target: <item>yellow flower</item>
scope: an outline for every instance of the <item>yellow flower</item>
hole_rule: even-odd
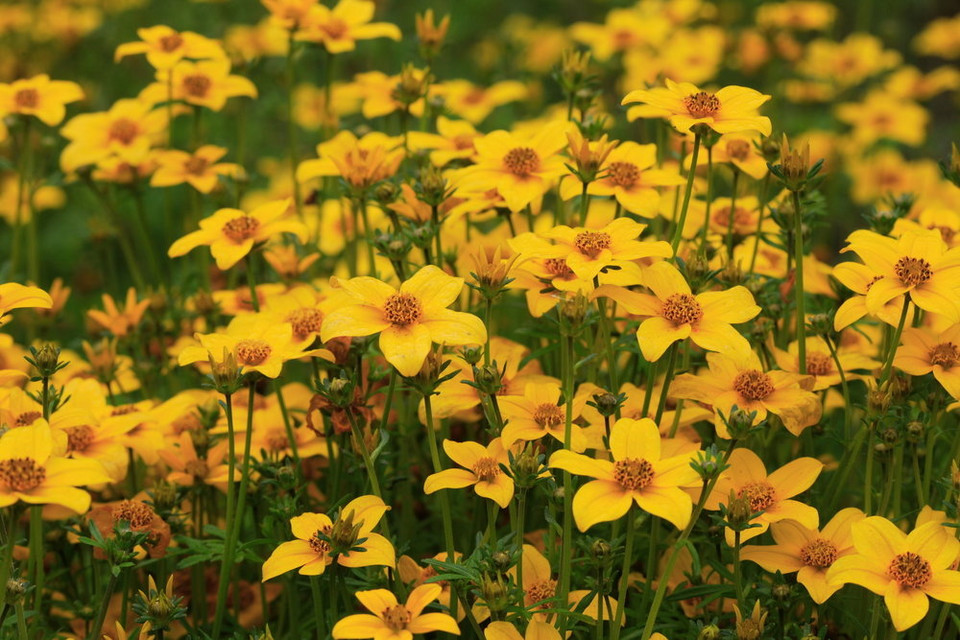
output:
[[[119,45],[115,53],[115,62],[129,55],[146,54],[147,61],[156,69],[168,69],[176,65],[185,58],[195,60],[224,57],[224,51],[217,42],[194,32],[178,32],[165,25],[137,29],[137,34],[140,40]]]
[[[960,399],[960,324],[954,324],[939,334],[923,328],[907,328],[902,335],[901,344],[897,350],[893,365],[908,374],[914,376],[921,376],[932,373],[936,379],[953,398]]]
[[[828,582],[838,584],[855,583],[883,597],[896,630],[903,631],[913,626],[925,617],[929,608],[929,597],[951,604],[960,604],[960,572],[951,569],[960,551],[960,543],[953,534],[954,530],[945,528],[940,522],[931,521],[916,528],[908,535],[884,517],[872,516],[853,525],[853,543],[857,553],[837,560],[826,573]]]
[[[12,310],[22,308],[28,308],[51,309],[53,301],[49,294],[37,287],[23,285],[11,282],[0,284],[0,327],[11,319],[6,315]]]
[[[829,3],[816,1],[793,0],[774,4],[766,4],[758,7],[756,17],[757,25],[766,29],[787,29],[801,31],[820,31],[828,29],[834,22],[837,12],[837,7]]]
[[[369,495],[356,498],[343,507],[335,521],[322,513],[305,513],[290,520],[292,533],[298,539],[280,544],[263,564],[263,582],[295,569],[302,575],[321,575],[334,560],[343,567],[356,568],[371,566],[395,567],[395,551],[389,540],[373,531],[389,508],[379,497]]]
[[[418,586],[410,592],[405,604],[400,604],[394,594],[385,589],[380,589],[356,592],[356,597],[371,614],[358,614],[347,616],[336,623],[332,631],[332,637],[336,640],[368,639],[381,640],[412,640],[415,634],[425,634],[436,631],[459,635],[460,631],[456,621],[448,614],[436,612],[423,613],[424,608],[436,599],[442,590],[440,585],[432,583]]]
[[[634,502],[644,511],[671,522],[679,529],[685,528],[689,522],[693,505],[689,494],[680,488],[697,481],[698,475],[690,465],[694,455],[687,454],[666,458],[661,458],[661,442],[659,430],[653,421],[645,418],[640,420],[620,419],[611,428],[609,443],[612,460],[601,460],[564,450],[558,451],[550,457],[550,466],[595,479],[580,487],[573,499],[573,514],[579,530],[585,531],[597,523],[617,520],[625,515]]]
[[[937,56],[942,58],[953,59],[960,57],[960,36],[957,35],[960,28],[960,16],[953,17],[943,17],[933,20],[927,24],[921,33],[916,36],[913,42],[913,46],[916,51],[923,55]]]
[[[898,65],[902,61],[899,52],[884,49],[882,41],[878,37],[864,33],[852,33],[844,41],[840,42],[825,38],[819,38],[809,43],[797,67],[800,74],[808,78],[824,80],[837,87],[852,87],[858,85],[868,78]]]
[[[324,320],[321,333],[322,342],[341,336],[365,336],[380,333],[379,346],[386,359],[404,376],[413,376],[420,370],[433,343],[450,345],[483,344],[486,339],[486,330],[481,320],[472,314],[453,311],[447,308],[459,297],[464,283],[464,279],[451,277],[435,266],[429,265],[422,268],[397,289],[373,277],[357,277],[344,280],[332,278],[332,284],[345,290],[355,302],[328,314]]]
[[[100,463],[93,460],[71,460],[56,454],[53,435],[49,424],[39,417],[33,424],[8,430],[0,438],[0,507],[6,507],[21,501],[28,504],[41,505],[45,504],[58,505],[80,514],[88,510],[91,500],[90,495],[78,486],[111,482]]]
[[[187,183],[194,187],[199,192],[209,194],[218,186],[220,176],[239,177],[243,172],[242,166],[232,163],[217,163],[227,152],[226,148],[209,145],[205,145],[190,153],[178,150],[159,151],[154,157],[158,165],[150,181],[151,186],[170,186]]]
[[[296,39],[322,44],[329,53],[334,54],[355,50],[357,41],[385,37],[397,41],[401,40],[401,32],[395,24],[383,22],[371,23],[377,5],[369,0],[340,0],[333,10],[319,3],[311,7],[301,21]]]
[[[282,279],[294,280],[305,274],[308,270],[321,256],[317,251],[301,257],[294,246],[282,244],[275,244],[268,247],[263,254],[266,261]]]
[[[485,447],[475,442],[456,442],[444,439],[443,447],[448,456],[464,469],[449,469],[429,475],[424,482],[424,493],[431,494],[442,489],[456,489],[472,486],[478,495],[493,501],[503,508],[509,506],[514,494],[514,481],[501,469],[501,465],[509,467],[509,458],[500,438],[495,438]]]
[[[880,140],[891,140],[911,146],[920,146],[926,138],[926,129],[929,119],[927,110],[914,102],[902,99],[880,91],[874,91],[867,95],[862,103],[844,103],[836,107],[837,119],[853,127],[852,137],[854,142],[860,145],[868,146]]]
[[[219,269],[225,270],[230,268],[249,254],[255,244],[264,242],[282,233],[292,233],[302,242],[306,242],[308,235],[308,230],[304,224],[290,215],[290,200],[279,200],[266,203],[247,213],[238,209],[225,208],[200,221],[200,229],[180,238],[172,244],[168,251],[169,257],[179,257],[202,245],[208,245]]]
[[[550,436],[564,444],[566,406],[559,404],[562,393],[560,385],[555,382],[531,382],[524,388],[522,396],[500,396],[499,402],[503,417],[506,422],[501,434],[504,447],[511,448],[518,440],[527,441],[539,440],[545,436]],[[571,428],[571,448],[575,451],[583,451],[586,446],[586,440],[580,427],[574,424]],[[573,399],[572,418],[576,421],[586,404],[587,398],[578,396]]]
[[[26,116],[34,116],[49,126],[56,126],[64,119],[66,112],[65,105],[83,99],[84,94],[79,85],[73,82],[51,80],[45,73],[28,79],[17,80],[11,83],[0,83],[0,114],[18,114]]]
[[[362,114],[369,119],[385,116],[398,111],[408,110],[410,115],[418,118],[422,115],[425,102],[422,93],[426,88],[428,69],[418,69],[411,65],[405,67],[402,73],[390,76],[378,71],[373,71],[357,74],[355,78],[355,85],[362,98]],[[430,91],[436,91],[435,85]]]
[[[707,354],[708,371],[697,374],[682,374],[675,379],[670,389],[671,397],[690,399],[712,406],[715,414],[714,422],[718,437],[730,438],[724,419],[729,417],[734,406],[749,413],[756,411],[754,424],[767,418],[768,412],[777,415],[789,431],[797,436],[806,428],[817,423],[822,415],[822,405],[819,397],[808,389],[814,381],[808,376],[776,370],[765,372],[756,354],[750,349]]]
[[[70,141],[61,154],[60,163],[63,170],[70,172],[87,165],[96,164],[107,158],[114,157],[125,163],[136,165],[146,160],[152,146],[160,142],[167,127],[167,116],[163,109],[153,110],[152,104],[136,99],[125,99],[116,101],[107,111],[81,114],[68,121],[60,133]]]
[[[20,191],[19,187],[20,175],[13,171],[0,173],[0,218],[4,219],[11,226],[28,223],[32,215],[44,210],[63,208],[66,201],[66,195],[61,187],[50,185],[36,185],[32,186],[27,182],[24,189]],[[19,208],[17,201],[20,196]]]
[[[401,137],[391,137],[379,132],[371,132],[358,139],[351,131],[341,131],[331,139],[317,146],[318,159],[304,161],[297,168],[297,180],[302,184],[314,178],[328,176],[340,176],[353,187],[360,189],[366,188],[395,174],[404,156]]]
[[[436,123],[437,134],[416,131],[412,131],[408,133],[410,147],[415,150],[424,149],[430,149],[430,161],[434,166],[441,167],[456,159],[472,160],[476,152],[474,145],[475,139],[481,136],[471,123],[465,120],[453,120],[443,116],[439,116]]]
[[[551,188],[565,171],[563,159],[557,153],[566,146],[565,132],[570,125],[565,121],[551,123],[531,136],[522,136],[501,130],[496,131],[474,140],[478,159],[476,164],[463,170],[455,179],[456,186],[475,191],[497,190],[511,211],[516,212],[540,200],[544,193]]]
[[[598,61],[605,61],[618,52],[660,45],[664,43],[673,26],[667,16],[662,13],[645,12],[635,8],[612,9],[607,15],[603,25],[585,22],[574,23],[570,28],[570,35],[576,40],[588,46]]]
[[[637,330],[636,336],[645,360],[657,361],[672,343],[689,338],[697,345],[710,351],[725,351],[732,349],[750,350],[749,342],[731,325],[748,322],[762,310],[755,303],[752,294],[744,286],[736,286],[724,291],[711,291],[693,295],[689,285],[677,269],[665,261],[653,265],[644,271],[644,283],[655,295],[630,291],[619,287],[604,285],[597,289],[596,294],[612,298],[630,314],[646,317]]]
[[[256,98],[258,94],[257,89],[249,79],[238,75],[230,75],[230,62],[226,57],[195,62],[183,61],[170,69],[158,69],[155,82],[145,88],[140,94],[139,98],[154,105],[169,100],[171,86],[173,100],[181,100],[191,105],[207,107],[215,111],[221,111],[229,98],[241,96]]]
[[[310,10],[319,3],[319,0],[261,0],[262,4],[271,14],[270,18],[273,23],[287,30],[297,30],[303,22]]]
[[[146,298],[138,302],[135,288],[130,287],[127,292],[125,303],[121,312],[113,298],[108,294],[102,294],[102,300],[105,311],[95,310],[88,310],[87,314],[90,319],[117,337],[122,337],[126,336],[139,325],[143,315],[150,305],[150,299]]]
[[[484,630],[484,640],[561,640],[561,635],[553,624],[533,619],[528,624],[525,633],[522,637],[513,624],[501,621],[491,622]]]
[[[159,458],[171,468],[167,476],[167,481],[184,486],[206,485],[217,488],[221,492],[226,492],[230,479],[229,466],[225,460],[228,452],[229,444],[225,439],[208,448],[203,457],[198,456],[190,431],[183,431],[174,441],[176,445],[157,451]],[[234,481],[241,479],[239,469],[234,468]]]
[[[821,336],[811,336],[806,338],[806,374],[813,377],[814,381],[811,391],[820,391],[841,384],[841,373],[837,368],[827,344]],[[840,345],[836,347],[838,360],[848,381],[858,375],[853,371],[870,371],[879,367],[880,363],[864,353],[862,345]],[[793,340],[785,351],[772,345],[771,350],[779,368],[792,373],[799,373],[798,343]]]
[[[522,83],[515,81],[504,81],[495,83],[488,87],[480,87],[466,80],[451,80],[436,86],[436,94],[444,99],[444,106],[453,114],[475,125],[481,124],[495,108],[508,103],[522,100],[527,97],[527,89]]]
[[[816,604],[822,604],[840,589],[841,585],[828,583],[826,578],[828,569],[840,558],[855,553],[851,526],[867,517],[860,509],[848,508],[840,511],[820,530],[808,527],[794,520],[785,520],[773,523],[770,529],[776,544],[765,546],[746,545],[741,550],[741,558],[759,564],[768,572],[797,573],[797,581],[805,587]]]
[[[667,78],[665,88],[632,91],[623,99],[622,104],[641,102],[651,107],[647,117],[667,117],[674,128],[682,132],[690,131],[695,125],[704,124],[714,131],[721,134],[755,131],[769,136],[771,132],[771,123],[768,117],[758,115],[757,109],[772,97],[749,88],[737,86],[725,86],[715,93],[706,92],[689,83],[676,83]]]
[[[428,580],[437,576],[437,571],[433,566],[427,565],[422,567],[409,556],[405,555],[399,558],[397,564],[397,572],[402,582],[412,588],[426,584]],[[449,608],[452,594],[450,581],[434,582],[441,586],[442,590],[437,599],[442,606]],[[445,551],[433,555],[432,560],[447,561],[448,555]],[[462,620],[466,614],[465,608],[460,607],[457,614],[458,621]],[[454,551],[454,562],[461,562],[462,553]]]
[[[721,504],[728,504],[731,493],[748,500],[751,511],[756,515],[749,522],[758,526],[746,529],[741,533],[741,541],[746,541],[764,533],[771,523],[787,520],[793,520],[810,529],[816,529],[819,523],[819,514],[815,508],[798,501],[789,499],[811,487],[823,469],[823,464],[818,460],[808,457],[797,458],[768,475],[760,457],[749,449],[739,448],[733,451],[729,459],[729,468],[722,473],[705,504],[706,509],[717,510]],[[734,545],[734,532],[727,527],[725,531],[727,544]]]

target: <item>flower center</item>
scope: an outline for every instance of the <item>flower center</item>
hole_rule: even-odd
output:
[[[470,134],[462,134],[453,137],[451,141],[456,150],[464,150],[473,149],[474,145],[474,136]]]
[[[888,575],[902,587],[908,587],[921,589],[928,583],[932,576],[931,564],[922,557],[912,552],[906,552],[895,556],[888,569]]]
[[[405,326],[415,323],[422,317],[422,307],[420,302],[415,296],[405,293],[400,293],[389,296],[384,305],[384,313],[387,320],[394,325]]]
[[[317,531],[314,535],[308,542],[311,548],[318,556],[325,557],[330,552],[331,548],[329,542],[321,537],[321,534],[328,537],[331,531],[331,526],[326,526],[321,530]]]
[[[938,344],[931,349],[928,355],[931,365],[938,365],[946,369],[950,369],[960,361],[960,348],[957,344],[950,342]]]
[[[574,241],[575,247],[582,253],[592,258],[596,258],[604,249],[608,249],[611,246],[612,240],[609,234],[604,232],[583,231],[577,234]]]
[[[236,346],[236,357],[240,364],[257,366],[265,362],[271,352],[271,347],[267,342],[256,339],[245,339],[238,342]]]
[[[39,102],[39,92],[34,88],[25,88],[17,91],[14,97],[14,102],[17,107],[21,109],[32,109],[36,108]]]
[[[673,294],[664,301],[661,312],[664,317],[676,326],[697,323],[703,316],[703,311],[701,306],[693,295],[689,294]]]
[[[191,74],[183,77],[182,84],[184,90],[188,96],[199,98],[205,98],[212,86],[212,81],[208,76],[200,74]]]
[[[179,48],[183,43],[182,35],[174,33],[174,34],[167,35],[160,38],[159,43],[161,49],[166,52],[172,52]]]
[[[747,159],[749,155],[751,145],[747,140],[735,139],[727,142],[726,147],[728,156],[734,159],[742,161]]]
[[[473,473],[481,480],[487,482],[492,482],[501,472],[498,462],[494,459],[490,457],[482,457],[477,460],[472,469]]]
[[[544,579],[531,584],[526,590],[527,597],[531,602],[535,604],[554,597],[556,594],[557,581],[550,579]]]
[[[250,216],[244,215],[229,220],[222,228],[222,233],[235,243],[240,243],[254,236],[260,225],[259,220]]]
[[[569,267],[564,258],[549,258],[544,260],[544,266],[546,270],[554,276],[565,277],[569,277],[573,275],[573,271]]]
[[[42,413],[38,411],[28,411],[18,414],[14,421],[14,426],[28,426],[34,423],[38,418],[42,417]]]
[[[209,474],[209,468],[205,460],[199,459],[194,459],[186,462],[184,466],[185,472],[193,476],[195,480],[203,479]]]
[[[282,429],[275,429],[265,436],[265,443],[269,451],[281,451],[287,449],[289,445],[289,441],[285,433]]]
[[[749,502],[752,513],[763,511],[770,507],[775,501],[775,490],[769,483],[764,481],[745,484],[737,493],[737,498],[746,498]]]
[[[117,142],[125,146],[130,145],[132,141],[136,138],[139,132],[138,124],[134,121],[127,118],[119,118],[111,123],[109,128],[108,135],[109,140]]]
[[[913,286],[918,286],[929,280],[932,275],[931,264],[923,258],[901,257],[894,266],[894,271],[904,285]]]
[[[411,621],[412,616],[404,605],[398,604],[387,608],[382,611],[381,616],[385,625],[396,632],[406,629],[407,624]]]
[[[654,472],[652,464],[646,460],[641,458],[627,458],[614,463],[614,478],[623,488],[631,490],[641,490],[648,486],[652,481],[654,477]]]
[[[84,452],[91,445],[94,440],[94,431],[92,427],[88,425],[78,425],[65,430],[67,435],[68,443],[68,452]]]
[[[628,188],[636,184],[640,176],[640,172],[636,165],[632,163],[622,162],[611,162],[607,168],[606,179],[618,187]]]
[[[184,167],[188,173],[195,175],[202,175],[209,165],[209,161],[204,158],[196,156],[192,156],[185,163]]]
[[[821,538],[817,538],[803,546],[800,551],[800,558],[805,565],[821,569],[829,568],[836,560],[838,556],[838,551],[836,546],[833,542]]]
[[[526,177],[538,169],[540,165],[540,160],[538,154],[532,149],[528,147],[517,147],[510,150],[503,158],[503,163],[509,171],[519,177]]]
[[[9,490],[18,491],[30,491],[40,486],[46,478],[46,472],[43,466],[39,466],[32,458],[15,458],[0,461],[0,485],[5,485]]]
[[[753,401],[758,401],[764,399],[774,392],[775,388],[768,375],[758,370],[747,370],[738,374],[734,380],[733,386],[735,391],[748,400]]]
[[[808,374],[816,376],[824,376],[833,372],[834,368],[834,363],[830,355],[820,352],[811,352],[806,355],[806,370]]]
[[[331,18],[331,20],[320,27],[322,31],[328,35],[331,38],[335,39],[343,37],[348,32],[348,26],[346,22],[338,18]]]
[[[129,523],[131,529],[136,530],[147,528],[152,524],[155,514],[151,507],[143,502],[138,500],[122,500],[112,509],[112,515],[115,521],[119,521],[123,520]]]
[[[721,105],[720,100],[713,94],[703,91],[686,96],[682,101],[683,106],[687,109],[688,113],[695,118],[703,118],[715,116],[719,110]]]
[[[750,224],[752,217],[747,209],[738,207],[733,212],[730,207],[719,207],[712,216],[713,222],[719,226],[726,228],[731,224],[731,216],[732,214],[734,229]]]
[[[541,428],[551,428],[556,427],[564,421],[564,411],[560,406],[548,403],[538,405],[533,413],[533,419]]]
[[[323,317],[323,313],[317,309],[313,308],[305,307],[293,311],[286,317],[286,321],[290,323],[296,338],[302,340],[313,334],[320,333]]]

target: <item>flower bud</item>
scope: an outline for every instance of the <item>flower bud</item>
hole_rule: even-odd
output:
[[[697,636],[697,640],[719,640],[721,636],[720,628],[712,624],[706,626],[701,629]]]
[[[726,506],[727,523],[733,528],[738,529],[749,523],[753,514],[749,499],[745,497],[738,496],[731,490],[728,504]]]
[[[608,557],[612,551],[610,544],[603,540],[596,540],[591,546],[591,553],[594,558],[598,560],[602,560]]]

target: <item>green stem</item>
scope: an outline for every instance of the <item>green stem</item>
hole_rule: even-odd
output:
[[[792,191],[794,210],[794,260],[795,278],[794,287],[796,311],[796,333],[798,344],[798,357],[799,373],[805,375],[807,371],[806,352],[806,329],[803,266],[804,247],[803,226],[801,203],[798,191]]]
[[[436,431],[434,424],[431,399],[427,393],[423,395],[426,424],[426,429],[428,433],[428,441],[434,473],[440,473],[443,469],[440,459]],[[447,553],[447,562],[455,562],[455,554],[452,521],[448,495],[445,491],[440,491],[438,497],[441,508],[443,522],[444,540]],[[450,615],[457,619],[457,601],[453,586],[451,583]]]
[[[875,447],[871,435],[876,426],[874,421],[863,430],[867,432],[867,457],[865,470],[864,491],[864,512],[869,515],[872,515],[873,479],[873,467],[875,451]]]
[[[619,586],[617,607],[611,625],[610,640],[618,640],[620,633],[625,607],[625,601],[627,597],[629,578],[629,571],[632,564],[632,558],[635,534],[635,524],[633,521],[633,510],[632,504],[625,517],[626,531],[624,554]]]
[[[680,343],[679,341],[674,343],[669,347],[670,353],[662,390],[658,403],[657,411],[655,415],[654,421],[658,426],[658,428],[664,412],[670,386],[674,376],[677,354]],[[670,437],[672,438],[675,434],[671,432]]]
[[[728,217],[728,223],[726,235],[726,240],[728,261],[732,261],[734,245],[734,223],[736,211],[736,206],[738,194],[738,186],[740,171],[735,165],[732,165],[733,169],[732,189],[730,210]]]
[[[110,602],[118,580],[118,576],[111,570],[110,575],[106,589],[103,593],[94,624],[90,628],[90,630],[87,636],[87,640],[98,640],[101,636],[101,632],[108,608]]]
[[[899,322],[889,346],[885,362],[880,379],[880,385],[886,383],[891,375],[892,367],[896,352],[899,346],[909,309],[910,303],[908,298],[904,298]]]
[[[741,557],[740,553],[741,549],[741,532],[738,528],[734,533],[733,561],[734,563],[734,582],[737,606],[742,613],[744,609]]]
[[[573,487],[572,476],[569,471],[563,470],[564,504],[564,513],[562,529],[560,588],[557,594],[559,603],[563,604],[567,602],[570,588],[571,576],[571,566],[574,547],[573,538],[573,516],[572,509]],[[564,450],[571,450],[574,394],[574,340],[572,336],[564,335],[562,346],[563,392],[566,407],[565,416],[564,439]]]
[[[25,619],[24,606],[22,601],[15,605],[16,612],[18,633],[19,640],[29,640],[29,636]]]
[[[515,542],[517,549],[518,557],[522,558],[524,538],[526,503],[526,488],[519,488],[518,495],[515,529]],[[523,583],[523,577],[522,560],[516,563],[517,581],[517,585],[522,587]]]
[[[320,591],[320,576],[311,576],[310,581],[315,620],[317,627],[317,640],[325,640],[326,636],[326,629],[325,612],[322,605],[322,599]]]
[[[681,208],[680,214],[671,244],[673,253],[674,260],[676,260],[677,253],[687,216],[689,204],[691,198],[702,137],[698,132],[695,136],[690,168],[688,172],[682,207]]]
[[[222,623],[230,582],[230,576],[232,561],[230,542],[237,511],[236,503],[235,478],[236,461],[235,440],[235,433],[232,402],[232,394],[226,393],[224,397],[228,431],[228,479],[226,501],[226,528],[223,553],[219,575],[219,581],[213,626],[213,637],[218,639]],[[253,389],[251,384],[249,401],[250,411],[248,422],[252,420]]]
[[[253,254],[249,253],[245,258],[246,266],[246,276],[251,298],[251,305],[254,312],[260,312],[260,305],[257,290],[257,286]]]
[[[17,527],[17,515],[16,504],[3,512],[6,523],[2,560],[0,560],[0,584],[6,585],[10,577],[12,571],[13,553],[16,539]],[[0,589],[0,611],[5,611],[7,604],[7,589]]]
[[[352,435],[361,454],[362,459],[370,481],[373,494],[385,502],[377,474],[376,467],[371,457],[365,440],[357,422],[356,417],[352,409],[348,408],[347,413],[350,422]],[[381,522],[384,533],[389,538],[389,527],[385,518]]]
[[[34,598],[34,608],[35,614],[32,620],[32,626],[38,624],[41,617],[43,592],[45,579],[44,564],[42,505],[30,506],[30,517],[29,540],[30,557],[33,565]]]
[[[296,467],[299,473],[300,467],[300,459],[297,445],[292,423],[290,419],[283,395],[282,387],[279,378],[274,380],[275,391],[279,407],[281,412],[285,430],[290,445],[291,451]]]
[[[585,227],[587,219],[589,207],[590,197],[588,193],[589,182],[582,182],[582,189],[580,201],[580,218],[579,223],[581,227]],[[533,230],[531,226],[531,231]]]
[[[291,177],[293,188],[295,206],[298,217],[302,216],[302,201],[299,184],[296,176],[298,163],[296,126],[293,115],[294,111],[294,94],[296,78],[294,59],[295,42],[294,37],[294,29],[289,29],[288,34],[288,49],[286,59],[287,107],[288,141],[288,152],[291,169]]]

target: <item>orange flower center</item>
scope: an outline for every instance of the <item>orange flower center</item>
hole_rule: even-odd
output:
[[[517,147],[510,150],[503,158],[503,162],[508,171],[519,177],[526,177],[537,170],[540,165],[540,160],[536,151],[528,147]]]
[[[331,549],[331,547],[328,541],[322,538],[321,534],[328,537],[332,529],[330,526],[325,526],[314,534],[308,542],[312,550],[319,556],[323,557],[327,555]]]
[[[806,355],[806,370],[808,374],[816,376],[824,376],[834,372],[834,363],[832,357],[828,354],[820,352],[811,352]]]
[[[21,109],[33,109],[37,107],[39,102],[39,92],[34,88],[25,88],[17,91],[14,96],[14,102],[17,107]]]
[[[554,597],[556,593],[557,580],[545,579],[532,583],[526,590],[526,596],[531,603],[535,604]]]
[[[256,339],[245,339],[238,342],[236,346],[236,355],[238,362],[242,365],[249,365],[256,366],[261,364],[266,361],[272,351],[271,347],[267,342]]]
[[[335,17],[331,17],[330,21],[320,26],[321,30],[333,39],[337,39],[343,37],[347,32],[349,28],[348,24],[341,19]]]
[[[693,295],[687,294],[673,294],[663,303],[661,312],[664,317],[675,325],[692,324],[697,322],[703,318],[703,311],[701,306]]]
[[[551,428],[556,427],[564,421],[564,411],[560,406],[548,403],[544,403],[536,407],[533,413],[533,419],[541,428]]]
[[[686,96],[682,101],[683,106],[687,109],[688,113],[695,118],[705,118],[715,116],[719,110],[721,106],[720,100],[713,94],[703,91]]]
[[[0,461],[0,484],[14,491],[30,491],[40,486],[46,478],[45,468],[39,465],[32,458],[14,458]]]
[[[222,233],[235,243],[240,243],[254,236],[260,225],[259,220],[250,216],[244,215],[229,220],[222,228]]]
[[[907,587],[921,589],[931,580],[932,574],[930,563],[922,557],[912,552],[906,552],[896,556],[892,561],[888,569],[888,575],[902,587]]]
[[[577,234],[574,241],[574,244],[578,251],[592,258],[596,258],[604,249],[608,249],[612,243],[611,237],[608,233],[602,232],[584,231]]]
[[[209,165],[209,161],[204,158],[196,156],[192,156],[185,162],[184,167],[187,172],[194,175],[199,175],[203,174]]]
[[[650,485],[654,477],[654,470],[652,464],[647,460],[640,458],[628,458],[614,462],[614,478],[623,488],[631,490],[641,490]]]
[[[381,617],[385,625],[395,632],[404,630],[413,617],[404,605],[398,604],[387,608],[382,611]]]
[[[918,286],[928,281],[932,275],[931,264],[923,258],[901,257],[894,266],[894,271],[904,285],[911,286]]]
[[[265,436],[265,444],[269,451],[282,451],[288,448],[289,444],[289,441],[284,431],[280,429],[275,429]]]
[[[191,74],[183,77],[182,82],[182,87],[187,95],[196,98],[205,98],[212,86],[212,81],[208,76],[201,74]]]
[[[775,501],[776,497],[774,488],[767,481],[762,481],[745,484],[737,493],[737,498],[746,498],[749,502],[752,513],[763,511],[770,507]]]
[[[195,480],[203,479],[209,474],[209,468],[205,460],[195,459],[186,462],[184,466],[185,472],[193,476]]]
[[[712,216],[713,222],[719,226],[726,228],[731,224],[731,207],[720,207],[716,209]],[[732,213],[734,229],[751,224],[751,213],[745,208],[738,207]]]
[[[726,150],[729,157],[741,161],[746,160],[749,155],[751,146],[749,142],[745,140],[735,139],[727,142],[726,146]]]
[[[422,316],[422,306],[419,300],[415,296],[405,293],[400,293],[389,296],[384,305],[384,314],[389,323],[399,326],[406,326],[418,322]]]
[[[117,142],[123,145],[130,145],[132,141],[136,138],[139,132],[139,127],[136,122],[127,118],[119,118],[111,123],[109,128],[108,135],[109,140]]]
[[[119,521],[123,520],[129,523],[131,529],[136,530],[145,529],[151,525],[155,517],[155,513],[151,507],[143,502],[138,500],[122,500],[112,509],[112,515],[115,521]]]
[[[175,33],[161,37],[159,41],[160,48],[165,52],[172,52],[179,48],[183,43],[183,39],[181,35]]]
[[[42,413],[38,411],[28,411],[18,414],[14,421],[14,426],[28,426],[34,423],[36,419],[42,417]]]
[[[635,185],[640,176],[640,172],[636,165],[632,163],[622,162],[611,162],[606,169],[606,179],[618,187],[629,188]]]
[[[323,317],[323,313],[317,309],[304,307],[293,311],[286,317],[286,321],[291,324],[295,337],[301,340],[313,334],[320,332]]]
[[[836,546],[833,542],[821,538],[817,538],[803,546],[800,551],[800,558],[805,565],[821,569],[829,568],[838,558],[838,550]]]
[[[544,267],[552,275],[566,278],[572,276],[573,272],[567,264],[565,259],[561,258],[549,258],[544,260]]]
[[[759,401],[764,399],[774,392],[775,388],[769,376],[761,371],[755,370],[747,370],[738,374],[734,380],[733,386],[735,391],[748,400],[753,401]]]
[[[470,134],[463,134],[452,137],[451,142],[456,150],[466,150],[474,148],[474,136]]]
[[[472,467],[473,472],[481,481],[492,482],[501,472],[498,462],[491,457],[480,457]]]
[[[928,355],[931,365],[938,365],[946,369],[950,369],[960,361],[960,348],[957,344],[950,342],[938,344],[931,349]]]
[[[94,431],[92,427],[88,425],[79,425],[65,429],[68,441],[68,452],[81,452],[86,451],[89,446],[94,442]]]

